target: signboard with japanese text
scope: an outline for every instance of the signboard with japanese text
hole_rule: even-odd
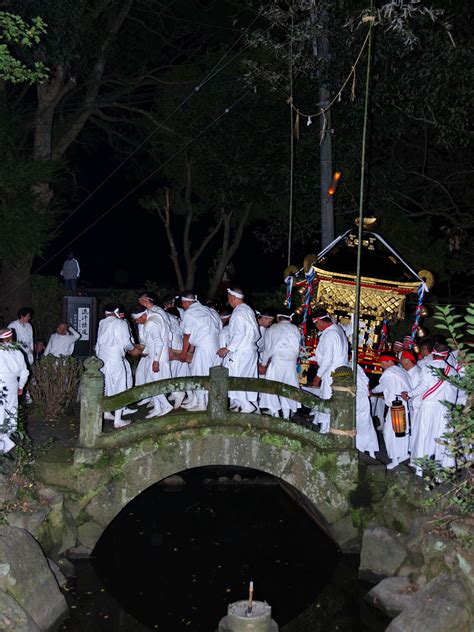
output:
[[[93,355],[96,338],[97,318],[97,303],[96,298],[83,296],[66,296],[63,300],[63,319],[67,322],[77,331],[82,335],[76,344],[73,355],[76,357],[84,358]]]

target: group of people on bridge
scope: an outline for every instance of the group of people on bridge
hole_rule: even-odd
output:
[[[256,311],[246,303],[241,287],[232,287],[227,290],[227,306],[219,311],[215,302],[201,303],[193,291],[184,291],[180,297],[180,307],[175,306],[175,297],[169,296],[160,302],[155,294],[147,292],[140,295],[136,306],[129,311],[136,328],[134,336],[122,305],[114,303],[104,306],[104,317],[99,323],[95,353],[102,362],[106,395],[111,396],[137,385],[173,378],[207,376],[211,367],[223,365],[233,377],[263,378],[295,387],[300,387],[297,370],[301,341],[300,329],[292,322],[293,314],[284,308],[275,314],[270,310]],[[374,422],[379,423],[390,462],[389,469],[410,458],[417,474],[422,472],[415,459],[428,456],[443,465],[452,464],[452,457],[439,440],[448,428],[448,410],[443,402],[462,403],[464,394],[437,374],[438,368],[448,377],[458,376],[462,369],[444,341],[440,339],[423,344],[421,360],[413,351],[383,352],[379,358],[383,372],[377,385],[370,389],[368,376],[357,366],[356,414],[356,448],[374,457],[379,450],[379,441]],[[29,377],[28,364],[34,361],[33,333],[29,321],[32,311],[25,308],[18,311],[18,319],[0,332],[0,452],[6,452],[14,446],[10,436],[16,427],[18,399]],[[331,399],[333,374],[336,368],[350,366],[350,346],[345,330],[322,308],[311,314],[319,339],[314,357],[316,373],[305,389],[324,400]],[[178,408],[194,411],[206,411],[209,396],[204,389],[156,395],[136,403],[137,408],[123,408],[104,415],[117,429],[129,425],[139,406],[147,406],[145,418],[161,417]],[[249,391],[230,391],[230,410],[290,419],[301,406],[298,402],[286,397]],[[60,323],[48,343],[45,355],[70,356],[80,335],[66,323]],[[395,434],[390,419],[390,408],[397,397],[401,398],[409,420],[409,432],[402,438]],[[330,413],[315,409],[310,412],[315,429],[322,433],[330,432]],[[134,373],[127,356],[139,359]]]

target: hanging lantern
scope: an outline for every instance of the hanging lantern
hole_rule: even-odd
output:
[[[396,399],[392,402],[392,406],[390,407],[391,417],[392,426],[396,437],[404,437],[406,434],[406,411],[403,403],[397,396]]]

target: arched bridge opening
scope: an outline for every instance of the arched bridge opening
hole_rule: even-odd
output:
[[[126,505],[106,528],[93,552],[93,565],[107,592],[116,599],[128,614],[151,628],[211,630],[227,608],[227,604],[245,596],[249,581],[254,581],[257,592],[271,602],[282,626],[292,621],[325,589],[328,579],[341,561],[341,555],[334,543],[317,525],[291,492],[296,489],[274,476],[260,470],[224,466],[190,468],[150,486]]]

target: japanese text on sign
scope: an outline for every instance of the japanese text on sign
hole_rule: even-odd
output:
[[[78,307],[78,315],[77,330],[81,335],[81,341],[88,341],[90,337],[89,335],[90,325],[90,309],[87,307]]]

